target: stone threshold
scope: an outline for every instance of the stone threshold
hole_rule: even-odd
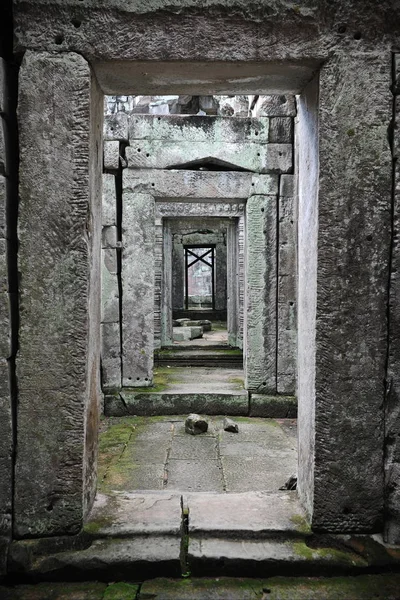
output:
[[[380,535],[318,535],[311,532],[295,492],[230,494],[201,493],[189,494],[151,492],[115,493],[111,496],[99,495],[83,531],[79,535],[15,541],[11,544],[9,556],[9,572],[11,581],[83,581],[87,580],[114,581],[127,579],[132,582],[163,576],[172,577],[189,576],[271,577],[288,573],[292,576],[348,575],[400,570],[400,549],[385,545]]]
[[[111,394],[106,392],[104,396],[104,412],[106,416],[116,417],[133,415],[140,416],[148,416],[186,414],[192,412],[209,415],[245,416],[271,418],[297,418],[297,399],[293,396],[270,396],[243,391],[224,393],[201,393],[143,392],[137,392],[133,390],[122,389]]]

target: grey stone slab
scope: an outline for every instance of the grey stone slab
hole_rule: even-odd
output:
[[[219,539],[211,537],[198,539],[193,537],[189,541],[188,559],[191,566],[192,575],[197,576],[213,575],[220,576],[226,575],[236,576],[239,571],[243,577],[264,577],[266,573],[278,574],[286,577],[288,572],[307,576],[318,575],[322,572],[329,573],[363,571],[367,566],[367,561],[351,550],[339,550],[332,548],[326,548],[310,550],[305,541],[301,540],[290,541],[268,540]]]
[[[171,433],[164,435],[149,435],[147,433],[140,438],[136,436],[134,442],[129,444],[124,453],[124,459],[140,464],[148,465],[149,463],[164,464],[166,461],[168,452],[171,446]]]
[[[11,355],[11,323],[10,300],[10,295],[8,292],[8,277],[7,254],[7,241],[0,239],[0,329],[1,333],[0,342],[0,358],[8,359]]]
[[[159,140],[141,140],[137,144],[126,148],[126,154],[128,165],[131,169],[164,169],[198,162],[209,157],[224,164],[228,164],[261,173],[267,173],[292,172],[292,144],[270,144],[242,143],[238,144],[217,142],[174,142]]]
[[[102,383],[104,388],[120,388],[121,384],[121,359],[120,346],[121,342],[120,323],[102,323],[101,328],[102,350],[101,362],[102,366]]]
[[[3,114],[7,112],[8,97],[7,92],[7,85],[6,81],[7,73],[7,64],[5,60],[0,56],[0,114]]]
[[[382,381],[385,376],[385,354],[387,347],[386,303],[381,290],[387,290],[390,235],[391,156],[386,137],[387,116],[390,112],[390,99],[381,93],[390,78],[391,67],[384,56],[376,54],[365,63],[358,55],[332,59],[321,68],[319,83],[319,111],[315,110],[318,87],[314,81],[313,92],[304,97],[299,135],[307,127],[309,145],[315,146],[313,132],[318,117],[319,155],[315,156],[315,147],[303,148],[299,161],[299,172],[307,166],[315,172],[315,160],[319,161],[319,176],[306,183],[299,194],[299,254],[299,297],[301,301],[299,332],[299,423],[304,432],[300,437],[299,487],[313,494],[313,526],[330,530],[369,531],[379,528],[383,513],[383,487],[382,450],[383,444]],[[349,87],[341,88],[345,81],[353,81]],[[303,500],[308,507],[310,498],[304,494]],[[315,193],[319,196],[318,209],[315,204]],[[356,197],[351,196],[355,185],[357,189]],[[362,431],[362,444],[356,432]],[[333,240],[344,240],[340,247]],[[365,72],[359,77],[361,65]],[[347,212],[350,218],[341,218]]]
[[[181,115],[166,115],[161,118],[156,116],[146,115],[136,115],[130,119],[129,136],[131,145],[137,144],[138,140],[151,140],[174,141],[196,143],[201,142],[212,143],[216,142],[231,143],[251,142],[264,143],[268,142],[269,118],[256,119],[250,118],[244,118],[240,119],[228,117]]]
[[[241,578],[237,580],[234,579],[229,581],[225,578],[207,579],[209,578],[187,579],[183,585],[180,581],[173,581],[169,579],[160,578],[144,582],[141,587],[141,595],[143,599],[148,598],[156,598],[158,600],[258,600],[262,595],[262,589],[267,588],[269,584],[266,580],[262,583],[256,582],[250,579],[246,582]],[[15,600],[7,598],[4,600]]]
[[[170,454],[170,459],[184,459],[188,460],[194,457],[198,460],[203,459],[217,459],[217,446],[215,438],[210,436],[204,438],[202,435],[192,436],[186,435],[184,438],[183,436],[173,437]]]
[[[2,175],[0,175],[0,238],[4,238],[7,236],[6,225],[6,214],[7,192],[7,179]]]
[[[180,217],[184,218],[189,216],[194,217],[216,217],[221,218],[232,217],[243,218],[244,210],[245,206],[244,202],[228,202],[224,203],[198,202],[175,202],[177,203],[159,201],[161,202],[156,202],[156,213],[161,217]]]
[[[133,539],[114,539],[111,544],[109,539],[99,539],[94,541],[89,548],[83,550],[67,552],[60,552],[49,556],[45,556],[31,563],[20,565],[20,572],[45,578],[58,578],[62,577],[71,580],[93,579],[114,581],[120,579],[139,580],[160,575],[180,577],[180,540],[175,536],[156,536],[138,536]]]
[[[103,174],[102,179],[103,183],[102,200],[102,226],[116,226],[116,208],[117,204],[116,195],[116,185],[115,176],[112,174]]]
[[[270,396],[259,394],[251,394],[250,405],[250,416],[254,417],[277,418],[292,418],[297,416],[297,399],[293,396]],[[282,378],[282,373],[280,376],[280,381]]]
[[[123,491],[109,496],[102,494],[98,494],[92,510],[85,525],[89,532],[96,526],[95,537],[126,536],[152,534],[163,535],[180,536],[182,512],[181,505],[181,495],[168,492],[148,493],[127,492]]]
[[[203,328],[200,326],[185,326],[187,325],[177,328],[173,328],[173,341],[187,341],[201,337],[203,333]]]
[[[295,97],[292,95],[264,95],[259,97],[259,100],[253,112],[255,113],[257,117],[292,117],[296,116],[296,110]]]
[[[285,174],[280,175],[280,180],[279,195],[282,197],[287,197],[294,198],[294,191],[295,175]]]
[[[0,174],[8,176],[9,172],[8,160],[7,151],[7,145],[6,122],[3,116],[0,114]]]
[[[169,459],[167,466],[167,490],[175,490],[191,492],[195,492],[218,491],[223,492],[224,488],[223,474],[221,465],[218,460],[203,459],[199,460],[194,458],[193,460],[177,459]]]
[[[247,292],[247,327],[245,359],[246,389],[254,391],[276,392],[276,330],[277,326],[276,313],[277,242],[276,237],[277,202],[276,197],[268,196],[251,196],[247,204],[247,246],[246,250]]]
[[[102,248],[114,248],[118,247],[117,234],[117,227],[112,225],[108,226],[102,228]]]
[[[189,537],[196,537],[222,536],[226,538],[252,538],[271,537],[281,534],[299,535],[295,521],[306,517],[295,493],[291,492],[268,493],[251,491],[246,493],[221,494],[217,493],[203,493],[189,494],[184,498],[189,507]]]
[[[104,140],[109,141],[123,141],[127,142],[129,138],[129,117],[127,113],[123,112],[118,112],[111,115],[105,115],[104,120]]]
[[[219,414],[236,415],[248,415],[248,398],[247,394],[224,394],[218,393],[210,394],[198,393],[200,394],[186,393],[177,394],[171,393],[134,393],[123,391],[121,394],[123,398],[125,406],[125,412],[121,413],[122,408],[120,402],[118,405],[119,416],[122,414],[132,414],[149,416],[154,415],[163,415],[184,414],[190,412],[213,415]],[[108,414],[112,416],[111,410],[115,403],[113,402],[108,409]]]
[[[147,463],[142,462],[134,462],[129,456],[124,453],[118,462],[116,469],[110,469],[107,473],[107,477],[102,486],[104,491],[112,495],[117,491],[126,492],[134,492],[142,490],[152,490],[156,491],[165,489],[165,463],[148,461]]]
[[[25,52],[20,71],[18,116],[20,159],[19,188],[19,238],[18,269],[23,275],[20,279],[20,305],[19,354],[16,362],[19,394],[18,409],[18,454],[15,467],[14,530],[17,536],[51,535],[76,532],[80,529],[86,506],[93,498],[96,482],[93,462],[96,455],[99,397],[98,375],[100,351],[99,320],[100,313],[101,155],[101,128],[90,127],[90,121],[102,120],[103,98],[87,63],[79,54],[65,53],[57,55],[44,52]],[[41,110],[36,110],[38,99],[39,89]]]
[[[122,281],[123,291],[122,312],[123,385],[131,387],[147,386],[151,385],[153,377],[154,322],[154,301],[155,279],[154,249],[155,243],[154,206],[154,197],[148,194],[135,194],[124,192],[123,197],[123,226]]]
[[[224,476],[226,483],[226,490],[229,492],[246,492],[254,490],[262,490],[268,492],[278,491],[284,484],[291,475],[297,471],[297,460],[295,451],[285,453],[281,451],[276,453],[275,456],[252,456],[248,457],[228,456],[222,456],[221,461],[223,466]]]
[[[290,117],[271,117],[270,120],[269,137],[268,141],[271,143],[287,143],[292,144],[294,136],[294,119]]]
[[[110,171],[118,171],[120,164],[120,141],[104,141],[103,147],[104,149],[104,169]]]
[[[0,539],[11,537],[11,532],[12,522],[11,518],[12,512],[12,481],[13,459],[13,424],[11,402],[11,393],[9,381],[9,370],[7,361],[3,357],[0,361],[0,379],[2,383],[0,395],[0,421],[2,425],[2,434],[0,440],[0,479],[3,483],[0,487]],[[2,572],[2,551],[3,547],[0,541],[0,575]]]
[[[195,198],[202,199],[206,198],[221,199],[230,199],[237,198],[246,199],[254,189],[254,193],[276,194],[278,190],[278,180],[277,175],[263,175],[241,172],[224,172],[176,170],[164,170],[130,169],[128,164],[128,168],[123,171],[123,186],[125,191],[146,192],[151,192],[158,198]]]
[[[111,252],[115,253],[114,249],[108,249],[106,250],[102,250],[102,259],[103,264],[102,271],[102,291],[101,314],[101,319],[102,323],[119,323],[120,315],[120,307],[119,288],[118,275],[116,274],[117,266],[116,255],[115,257],[115,268],[113,264],[114,260],[110,260],[110,255],[105,253]],[[103,353],[105,349],[103,346]],[[120,340],[118,344],[120,346]]]

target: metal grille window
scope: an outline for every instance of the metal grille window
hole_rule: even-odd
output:
[[[192,245],[184,247],[185,259],[185,309],[196,308],[204,308],[215,309],[215,246]]]

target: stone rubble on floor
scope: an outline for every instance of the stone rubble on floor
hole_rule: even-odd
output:
[[[206,419],[196,414],[192,414],[187,417],[185,424],[185,432],[192,435],[196,435],[207,432],[208,428],[208,423]]]

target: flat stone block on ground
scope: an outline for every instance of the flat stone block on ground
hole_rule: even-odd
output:
[[[266,493],[254,492],[223,494],[214,493],[204,494],[187,494],[184,498],[190,509],[189,536],[221,536],[229,538],[236,537],[250,538],[273,537],[279,534],[283,534],[297,537],[302,534],[298,531],[298,524],[301,520],[306,525],[305,514],[295,492]]]
[[[170,459],[181,459],[188,460],[195,456],[198,459],[217,459],[217,446],[215,438],[210,436],[202,437],[202,435],[194,436],[187,436],[175,436],[172,441],[170,455]]]
[[[185,324],[182,325],[173,329],[173,341],[187,341],[201,337],[202,337],[203,333],[203,328],[200,326],[188,326],[186,321]]]
[[[270,396],[259,394],[250,394],[250,416],[253,417],[276,418],[295,418],[297,415],[297,398],[293,396]]]
[[[114,536],[119,537],[142,534],[150,534],[179,536],[181,525],[181,495],[168,492],[148,492],[144,494],[124,491],[114,493],[110,495],[98,494],[94,505],[88,519],[85,524],[85,531],[97,537],[107,537]]]

